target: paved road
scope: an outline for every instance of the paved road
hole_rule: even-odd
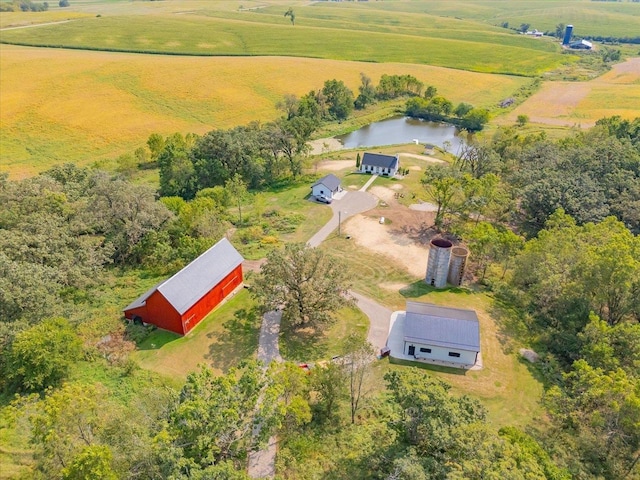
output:
[[[316,247],[322,243],[332,232],[338,228],[339,221],[343,221],[352,216],[369,210],[377,206],[378,200],[374,195],[363,191],[350,191],[341,199],[335,201],[329,205],[333,211],[333,216],[330,221],[326,224],[314,235],[310,238],[307,244],[312,247]]]
[[[391,310],[379,304],[373,300],[353,291],[348,292],[355,298],[358,307],[362,312],[366,314],[370,321],[370,326],[367,339],[378,351],[386,345],[388,336],[390,319],[392,312]]]

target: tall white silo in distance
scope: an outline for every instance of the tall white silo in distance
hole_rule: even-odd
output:
[[[448,274],[448,283],[455,286],[461,286],[464,275],[468,256],[469,256],[469,250],[460,246],[456,246],[451,249],[451,255]]]
[[[426,283],[437,288],[442,288],[446,286],[452,247],[453,245],[450,241],[443,238],[435,238],[431,240],[430,245],[427,268],[425,280]]]

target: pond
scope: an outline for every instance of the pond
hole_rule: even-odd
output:
[[[448,151],[455,153],[467,138],[467,133],[459,131],[455,126],[448,124],[424,121],[408,117],[398,116],[370,124],[348,134],[334,137],[346,148],[368,147],[412,143],[416,139],[422,144],[430,144],[443,147],[444,142],[449,142]]]

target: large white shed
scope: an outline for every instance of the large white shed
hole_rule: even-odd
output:
[[[426,303],[407,301],[406,306],[406,312],[404,324],[404,354],[420,360],[430,360],[462,366],[471,367],[476,363],[480,348],[479,322],[475,311],[471,310],[443,307]]]

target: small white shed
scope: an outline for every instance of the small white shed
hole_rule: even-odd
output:
[[[479,323],[475,311],[462,309],[444,307],[425,303],[408,301],[406,305],[406,313],[404,325],[404,354],[420,360],[432,360],[462,366],[471,367],[476,363],[480,347]]]
[[[335,194],[342,191],[341,183],[339,179],[334,174],[330,174],[315,182],[312,186],[312,195],[316,197],[323,196],[333,200]]]

